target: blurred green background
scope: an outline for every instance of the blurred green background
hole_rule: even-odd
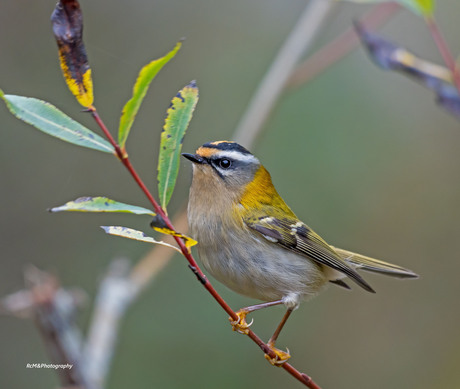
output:
[[[289,347],[294,365],[325,388],[456,388],[460,379],[459,238],[460,234],[459,121],[436,106],[431,92],[398,75],[379,71],[360,49],[315,80],[285,95],[253,151],[263,160],[282,196],[300,217],[334,245],[394,262],[420,273],[420,280],[404,282],[366,273],[366,278],[378,292],[374,296],[355,287],[350,293],[334,287],[297,310],[279,339],[279,347]],[[191,151],[206,141],[230,138],[254,91],[306,3],[302,0],[217,0],[139,0],[134,2],[114,1],[81,1],[85,19],[85,40],[95,82],[96,106],[109,127],[115,131],[123,104],[131,95],[131,88],[140,66],[168,52],[180,37],[187,38],[181,51],[154,81],[127,143],[134,164],[151,189],[156,190],[156,157],[165,112],[174,93],[194,78],[200,87],[200,100],[182,150]],[[121,256],[138,262],[151,246],[104,235],[98,225],[121,224],[148,231],[149,218],[120,215],[48,214],[47,209],[83,195],[104,195],[118,200],[143,206],[149,205],[120,164],[108,155],[70,145],[40,133],[12,117],[2,104],[0,111],[1,250],[0,296],[23,288],[23,268],[30,263],[58,274],[65,286],[81,286],[92,299],[109,262]],[[178,255],[128,311],[124,319],[108,385],[110,389],[135,388],[168,388],[302,387],[283,371],[270,367],[256,346],[231,330],[224,313],[198,283]],[[71,116],[95,130],[95,125],[70,95],[61,76],[49,20],[55,1],[1,0],[0,5],[0,87],[7,93],[38,97],[51,102]],[[0,317],[0,388],[52,388],[58,385],[54,370],[25,369],[26,363],[48,362],[40,336],[32,321]],[[426,59],[442,62],[423,20],[404,10],[384,27],[383,33]],[[460,53],[460,3],[456,0],[439,1],[436,17],[455,55]],[[322,32],[316,47],[328,41],[370,7],[339,3]],[[267,340],[284,311],[279,307],[255,314],[254,331]],[[189,164],[184,160],[169,212],[184,204],[191,176]],[[254,302],[214,284],[234,309]],[[87,328],[91,304],[80,313],[79,324]]]

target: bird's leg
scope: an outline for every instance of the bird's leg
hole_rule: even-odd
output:
[[[275,353],[275,357],[273,358],[266,354],[265,353],[265,357],[272,365],[276,366],[280,366],[284,363],[291,357],[288,348],[286,352],[275,348],[275,343],[280,333],[286,322],[293,310],[292,308],[288,308],[286,312],[271,338],[269,340],[267,344],[270,349]]]
[[[236,314],[239,319],[235,320],[231,317],[229,317],[233,330],[238,332],[242,334],[248,334],[249,328],[252,324],[253,320],[249,323],[246,322],[246,317],[249,313],[265,308],[281,304],[284,302],[281,299],[276,301],[268,302],[255,305],[243,308],[237,311]]]

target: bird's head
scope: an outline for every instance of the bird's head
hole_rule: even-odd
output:
[[[183,156],[193,162],[193,180],[195,185],[202,183],[204,189],[210,185],[225,188],[228,190],[239,191],[244,189],[249,183],[253,181],[256,173],[259,169],[261,165],[258,159],[242,146],[237,143],[228,141],[218,141],[205,144],[197,149],[195,154],[182,153]]]

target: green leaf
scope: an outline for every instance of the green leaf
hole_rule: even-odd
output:
[[[161,245],[171,248],[179,252],[182,252],[178,248],[162,241],[157,241],[153,238],[146,235],[141,231],[125,227],[119,226],[100,226],[108,234],[123,237],[130,239]]]
[[[433,14],[435,6],[435,0],[396,0],[394,1],[400,4],[400,5],[409,9],[415,13],[422,16],[430,16]],[[351,2],[360,3],[379,3],[390,2],[387,0],[346,0]]]
[[[62,206],[56,207],[50,209],[51,212],[69,211],[90,212],[120,212],[131,213],[139,215],[150,215],[155,216],[154,212],[148,209],[115,201],[105,197],[82,197],[72,201],[68,202]]]
[[[158,175],[159,197],[162,207],[166,212],[166,207],[170,199],[173,192],[179,168],[179,162],[183,139],[187,128],[191,119],[198,100],[198,89],[194,80],[189,85],[185,86],[172,100],[171,104],[168,110],[161,136],[161,141],[158,166]]]
[[[435,6],[435,0],[414,0],[415,2],[418,6],[423,15],[428,16],[429,16],[433,15]]]
[[[142,102],[148,90],[150,83],[166,63],[173,58],[181,47],[182,43],[178,42],[172,51],[171,51],[163,57],[153,61],[143,67],[140,72],[133,88],[133,96],[124,106],[120,120],[118,138],[119,146],[124,151],[127,138],[135,118]]]
[[[20,96],[10,95],[5,95],[0,89],[0,96],[5,102],[8,108],[13,115],[27,123],[48,134],[70,143],[77,145],[109,153],[114,153],[114,149],[111,144],[98,135],[88,129],[68,116],[51,104],[38,99]]]

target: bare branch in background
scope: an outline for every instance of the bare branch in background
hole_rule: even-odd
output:
[[[146,279],[131,277],[129,260],[116,260],[111,263],[107,274],[101,282],[97,296],[86,342],[84,342],[82,334],[75,322],[76,311],[86,300],[86,294],[79,289],[73,290],[63,289],[55,276],[30,266],[25,271],[26,288],[0,299],[0,314],[35,320],[40,331],[52,364],[69,366],[69,368],[56,369],[61,385],[66,388],[93,389],[104,389],[117,341],[120,323],[127,309],[147,283]],[[144,266],[137,271],[146,271],[153,278],[160,268],[150,260],[151,267]]]
[[[72,295],[67,291],[60,287],[55,277],[36,268],[31,266],[25,270],[26,285],[28,285],[34,297],[35,305],[35,319],[38,327],[42,334],[51,359],[56,364],[67,365],[72,365],[72,369],[57,369],[62,386],[77,386],[90,388],[82,370],[81,359],[82,336],[80,331],[74,320],[77,308],[76,302]]]
[[[406,49],[391,42],[381,36],[367,30],[360,24],[356,22],[356,29],[370,57],[376,65],[385,70],[390,70],[398,72],[407,76],[435,92],[437,97],[437,102],[449,112],[460,119],[460,96],[459,92],[454,84],[455,77],[450,70],[444,67],[424,60],[416,56]]]
[[[85,299],[85,294],[80,290],[70,291],[62,288],[55,276],[39,270],[32,266],[28,266],[25,271],[25,280],[27,289],[15,293],[5,297],[0,302],[0,313],[24,318],[33,318],[41,333],[52,364],[61,365],[69,367],[56,369],[62,387],[75,387],[92,389],[85,376],[81,362],[82,334],[75,322],[75,315],[78,307]]]
[[[260,84],[240,122],[235,132],[233,139],[246,147],[250,148],[261,129],[267,120],[279,97],[283,91],[285,85],[293,70],[303,56],[310,48],[331,10],[336,5],[336,1],[326,0],[311,0],[306,7],[292,31],[284,43],[266,74]]]
[[[358,36],[354,28],[350,27],[331,42],[314,53],[310,56],[302,63],[297,66],[288,79],[285,86],[287,88],[295,88],[303,85],[307,83],[329,68],[355,49],[359,47],[360,41]],[[360,23],[370,30],[375,30],[389,20],[397,13],[401,10],[401,6],[395,3],[384,3],[375,6],[360,19]]]
[[[82,360],[84,364],[84,370],[88,381],[93,389],[100,389],[104,388],[116,344],[120,322],[127,309],[138,294],[139,288],[127,275],[129,272],[129,261],[125,260],[116,260],[111,263],[107,274],[101,282],[96,300],[91,323],[86,343],[84,348]]]
[[[454,57],[442,33],[437,24],[435,19],[431,16],[426,18],[426,22],[433,38],[438,49],[447,67],[451,72],[453,76],[453,82],[457,89],[460,94],[460,73],[455,61]]]

